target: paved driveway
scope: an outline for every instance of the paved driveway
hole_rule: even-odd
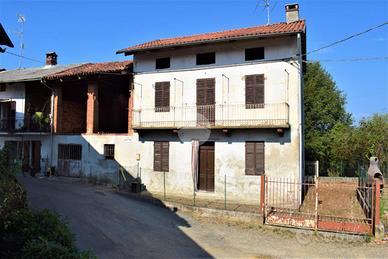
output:
[[[71,228],[76,235],[78,246],[82,249],[92,249],[99,258],[155,258],[242,257],[246,258],[261,257],[375,257],[388,258],[388,245],[367,244],[359,242],[350,243],[341,241],[335,241],[313,235],[307,236],[296,235],[287,231],[270,228],[250,228],[246,226],[229,226],[225,224],[203,220],[195,216],[179,213],[174,213],[164,208],[132,199],[100,188],[56,178],[44,179],[27,177],[18,177],[27,190],[30,206],[36,209],[47,208],[56,210],[60,214],[68,218]]]

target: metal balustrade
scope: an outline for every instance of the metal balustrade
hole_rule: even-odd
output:
[[[133,116],[132,125],[134,129],[177,128],[195,128],[199,127],[218,128],[284,128],[289,127],[289,105],[286,103],[267,103],[265,104],[225,104],[203,105],[189,105],[179,106],[157,107],[144,107],[133,110]]]
[[[0,119],[0,132],[49,132],[50,130],[50,126],[51,125],[47,124],[40,123],[32,119],[22,118],[8,117],[4,118],[4,117]]]

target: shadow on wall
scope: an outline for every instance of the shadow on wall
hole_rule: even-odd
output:
[[[129,191],[138,192],[146,188],[141,182],[141,173],[139,167],[135,165],[130,167],[120,164],[115,158],[115,152],[117,152],[117,146],[118,142],[114,135],[92,135],[85,137],[81,135],[58,135],[55,137],[53,157],[56,162],[56,174],[60,176],[79,177],[83,181],[95,184],[114,185]]]
[[[71,228],[76,236],[77,244],[80,249],[90,249],[100,258],[130,258],[135,257],[144,258],[153,257],[172,258],[211,258],[210,254],[180,229],[182,227],[192,227],[187,221],[172,211],[138,201],[126,195],[120,195],[110,192],[101,192],[83,185],[74,185],[59,181],[47,181],[27,176],[26,177],[18,176],[19,180],[27,190],[27,194],[32,208],[37,209],[45,208],[57,211],[61,215],[67,218]]]

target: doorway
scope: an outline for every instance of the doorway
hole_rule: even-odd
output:
[[[200,190],[212,192],[214,191],[214,184],[215,180],[214,169],[214,163],[215,159],[214,158],[215,152],[214,154],[215,149],[214,142],[207,142],[199,146],[199,170],[198,189]]]

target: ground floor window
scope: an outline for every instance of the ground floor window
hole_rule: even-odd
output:
[[[246,174],[247,175],[260,175],[264,174],[265,170],[265,147],[264,142],[246,142],[245,150]]]
[[[155,141],[154,144],[154,171],[162,171],[166,172],[169,171],[169,142],[163,141]]]
[[[114,159],[115,151],[115,145],[113,144],[104,144],[104,155],[106,159]]]
[[[71,160],[81,160],[82,158],[82,145],[76,144],[59,144],[58,147],[58,159]]]

